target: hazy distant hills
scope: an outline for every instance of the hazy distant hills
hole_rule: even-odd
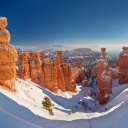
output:
[[[87,48],[79,48],[67,46],[61,45],[38,45],[36,46],[16,46],[14,47],[18,50],[33,51],[43,51],[52,49],[53,50],[58,50],[67,51],[65,50],[71,51],[71,52],[76,54],[76,55],[80,54],[78,55],[88,55],[92,54],[91,55],[95,54],[95,56],[99,55],[97,56],[101,55],[101,52],[100,51],[98,52],[91,50],[93,49]],[[112,50],[114,49],[107,49],[106,52],[114,57],[115,57],[119,54],[120,50],[116,49]]]
[[[94,51],[93,51],[89,48],[76,48],[78,49],[73,49],[72,52],[77,53],[90,54],[94,53]]]
[[[72,47],[61,45],[39,45],[41,46],[37,45],[39,46],[15,46],[16,49],[22,49],[30,51],[42,51],[50,49],[56,50],[60,50],[64,51],[67,50],[71,50],[75,48],[76,47]]]

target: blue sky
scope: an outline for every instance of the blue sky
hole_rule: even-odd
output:
[[[113,47],[117,47],[117,46],[121,47],[128,44],[128,0],[3,0],[0,4],[0,16],[7,16],[9,24],[7,28],[8,28],[11,34],[11,43],[15,45],[30,45],[59,44],[71,46],[85,47],[98,46]]]

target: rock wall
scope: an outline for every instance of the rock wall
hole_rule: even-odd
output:
[[[14,63],[16,62],[18,57],[17,54],[16,50],[10,43],[9,45],[10,39],[10,34],[8,30],[6,30],[6,27],[8,23],[7,24],[7,19],[4,17],[0,17],[0,84],[1,86],[6,88],[12,91],[16,90],[15,89],[16,72],[16,68]]]
[[[64,64],[63,65],[63,70],[65,82],[65,86],[66,90],[73,92],[75,92],[76,87],[76,83],[75,80],[74,80],[72,75],[76,75],[72,73],[75,71],[71,71],[74,69],[71,68],[71,64],[66,64],[68,63]]]
[[[18,73],[21,79],[25,80],[30,78],[30,62],[29,64],[30,60],[30,53],[28,52],[19,52],[18,62],[19,72]]]
[[[56,61],[55,59],[56,63],[57,69],[57,85],[60,90],[65,91],[66,91],[65,86],[65,82],[63,68],[63,61],[64,61],[62,57],[62,51],[57,51]]]
[[[57,69],[56,62],[55,61],[51,61],[49,62],[44,62],[42,66],[43,73],[41,74],[41,78],[42,82],[41,80],[41,85],[45,86],[47,88],[51,91],[55,93],[59,92],[58,91],[57,76]]]
[[[18,62],[19,72],[19,77],[25,80],[31,78],[32,81],[42,86],[47,88],[52,91],[52,92],[57,93],[59,88],[62,91],[66,91],[66,90],[70,91],[75,92],[76,87],[76,83],[78,80],[80,69],[77,67],[72,67],[71,64],[67,63],[63,63],[62,52],[63,51],[57,51],[57,55],[55,60],[45,61],[44,58],[45,54],[42,52],[25,52],[21,51],[23,52],[19,52],[19,58]]]
[[[128,47],[124,47],[122,48],[123,50],[119,55],[116,61],[116,64],[119,69],[119,83],[120,85],[128,83]]]

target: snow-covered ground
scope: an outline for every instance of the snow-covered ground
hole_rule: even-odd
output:
[[[118,85],[117,79],[113,81],[113,92],[110,99],[109,100],[105,105],[101,106],[100,105],[94,106],[94,103],[98,103],[97,102],[96,98],[91,98],[87,96],[87,92],[90,87],[83,87],[80,85],[77,86],[77,93],[66,92],[62,92],[59,90],[58,94],[55,94],[44,88],[30,81],[31,80],[24,81],[18,78],[17,77],[16,84],[16,92],[13,93],[6,90],[2,88],[0,88],[0,128],[86,128],[118,128],[122,127],[123,128],[127,128],[128,122],[128,88],[128,84],[122,85]],[[54,105],[52,108],[54,113],[54,116],[49,115],[49,112],[43,108],[42,103],[44,96],[48,96],[51,100]],[[78,103],[78,101],[83,99],[83,96],[86,103],[87,101],[88,106],[93,107],[93,111],[88,110]],[[70,110],[71,108],[75,109],[76,113],[72,114],[70,114]],[[95,91],[96,89],[96,85],[94,80],[93,84],[93,88],[91,88]]]

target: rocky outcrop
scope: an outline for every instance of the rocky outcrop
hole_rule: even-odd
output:
[[[119,69],[119,83],[120,85],[128,83],[128,47],[124,47],[122,48],[123,50],[119,55],[116,61],[117,68]]]
[[[28,52],[20,52],[19,54],[18,61],[19,73],[18,73],[20,78],[24,80],[31,78],[30,77],[30,53]]]
[[[96,66],[93,67],[91,74],[91,79],[95,79],[97,76],[99,68],[97,64]]]
[[[58,88],[62,91],[66,91],[65,86],[65,82],[63,68],[63,61],[64,61],[62,57],[62,51],[57,51],[56,61],[57,71],[57,84]]]
[[[17,53],[14,47],[10,44],[9,45],[10,39],[10,34],[8,30],[6,30],[7,23],[7,19],[4,17],[0,17],[0,85],[3,87],[7,88],[12,91],[16,90],[15,89],[16,72],[16,68],[14,63],[16,62],[18,57],[17,54]]]
[[[29,60],[30,68],[30,76],[32,81],[38,84],[39,84],[43,85],[42,80],[42,74],[43,72],[42,67],[43,61],[45,54],[42,52],[31,52],[30,55],[30,62]]]
[[[63,65],[63,69],[65,82],[65,86],[66,90],[73,92],[75,92],[76,86],[75,80],[72,78],[72,71],[73,73],[71,66],[71,64],[66,64],[68,63],[64,64]],[[75,74],[74,73],[74,75],[75,75]]]
[[[105,104],[108,100],[110,97],[111,92],[112,94],[112,74],[110,70],[110,68],[108,64],[106,59],[106,55],[105,50],[106,50],[105,48],[101,48],[101,50],[102,54],[98,63],[98,67],[99,67],[97,79],[98,79],[98,99],[100,104]]]
[[[57,76],[57,71],[56,62],[55,61],[52,61],[48,62],[44,62],[42,66],[42,69],[43,71],[41,75],[41,78],[42,82],[41,80],[41,85],[46,87],[47,88],[51,91],[55,93],[59,92],[58,91]]]
[[[71,64],[67,63],[63,63],[62,52],[63,51],[57,51],[56,59],[54,60],[50,60],[46,61],[44,58],[45,54],[42,52],[25,52],[21,51],[23,52],[19,52],[19,58],[18,62],[19,70],[19,77],[25,80],[31,78],[32,81],[42,86],[47,88],[52,91],[52,92],[57,93],[59,88],[61,91],[65,91],[67,90],[73,92],[75,92],[76,86],[76,82],[78,82],[79,74],[81,74],[80,71],[83,73],[78,67],[71,66]],[[82,74],[81,77],[82,81],[84,78],[84,77]]]

